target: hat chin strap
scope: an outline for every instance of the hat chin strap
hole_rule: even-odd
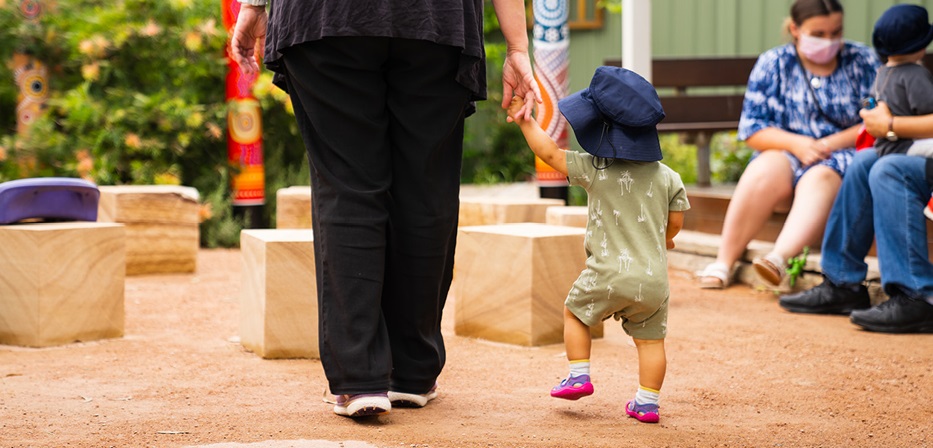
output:
[[[610,167],[614,162],[616,158],[607,158],[596,156],[592,160],[592,164],[595,169],[600,170]],[[608,132],[610,125],[609,123],[604,121],[599,141],[595,151],[598,152],[603,140]],[[614,154],[618,152],[610,140],[607,140]],[[604,162],[608,160],[608,163]]]

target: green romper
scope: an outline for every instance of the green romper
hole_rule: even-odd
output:
[[[588,220],[585,239],[586,267],[575,282],[565,302],[568,309],[586,325],[592,326],[612,316],[621,321],[626,334],[639,339],[661,339],[665,338],[669,292],[667,269],[666,231],[669,211],[684,211],[690,208],[680,175],[661,162],[639,162],[617,159],[606,169],[595,169],[591,154],[570,151],[566,154],[569,184],[583,187],[588,193]]]

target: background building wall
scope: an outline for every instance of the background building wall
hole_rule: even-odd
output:
[[[768,49],[788,42],[781,27],[794,0],[652,0],[652,50],[655,57],[746,56],[755,56]],[[570,92],[586,87],[595,69],[607,59],[619,59],[621,55],[621,15],[606,13],[603,18],[603,27],[595,29],[575,29],[571,31],[570,48]],[[875,20],[890,6],[901,3],[918,4],[933,12],[933,0],[841,0],[845,11],[845,39],[868,43]]]

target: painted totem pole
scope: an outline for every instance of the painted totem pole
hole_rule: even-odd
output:
[[[43,63],[31,55],[24,53],[18,52],[13,55],[12,66],[15,81],[19,89],[18,101],[16,111],[17,121],[17,133],[23,134],[34,121],[45,107],[48,96],[48,69]],[[19,4],[20,11],[24,19],[30,23],[37,24],[42,12],[42,8],[39,0],[21,0]]]
[[[550,137],[555,140],[560,148],[568,148],[566,121],[558,110],[558,101],[567,95],[569,87],[569,29],[568,22],[569,12],[567,0],[534,0],[533,5],[534,26],[533,31],[534,72],[543,97],[543,103],[538,106],[537,121]],[[567,199],[568,191],[566,178],[561,174],[536,157],[535,161],[537,177],[541,197]]]
[[[233,210],[250,214],[248,218],[249,227],[258,227],[259,209],[265,202],[265,183],[262,144],[262,128],[260,103],[252,93],[252,88],[259,74],[246,75],[241,72],[238,65],[230,56],[228,39],[227,57],[228,61],[228,72],[226,80],[226,97],[228,105],[228,158],[232,166],[240,168],[238,173],[232,177]],[[224,25],[230,34],[235,24],[241,5],[235,0],[221,0],[222,4]]]

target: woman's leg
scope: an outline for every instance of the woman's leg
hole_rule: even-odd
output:
[[[815,248],[820,246],[822,239],[824,228],[835,198],[841,184],[841,177],[831,168],[824,166],[815,166],[801,176],[795,189],[795,195],[793,203],[784,225],[775,243],[773,252],[785,260],[799,254],[805,245]]]
[[[738,182],[727,210],[723,226],[721,243],[716,261],[724,264],[730,268],[745,250],[747,245],[768,219],[778,205],[789,200],[792,195],[792,173],[790,163],[782,151],[765,151],[750,163]]]

